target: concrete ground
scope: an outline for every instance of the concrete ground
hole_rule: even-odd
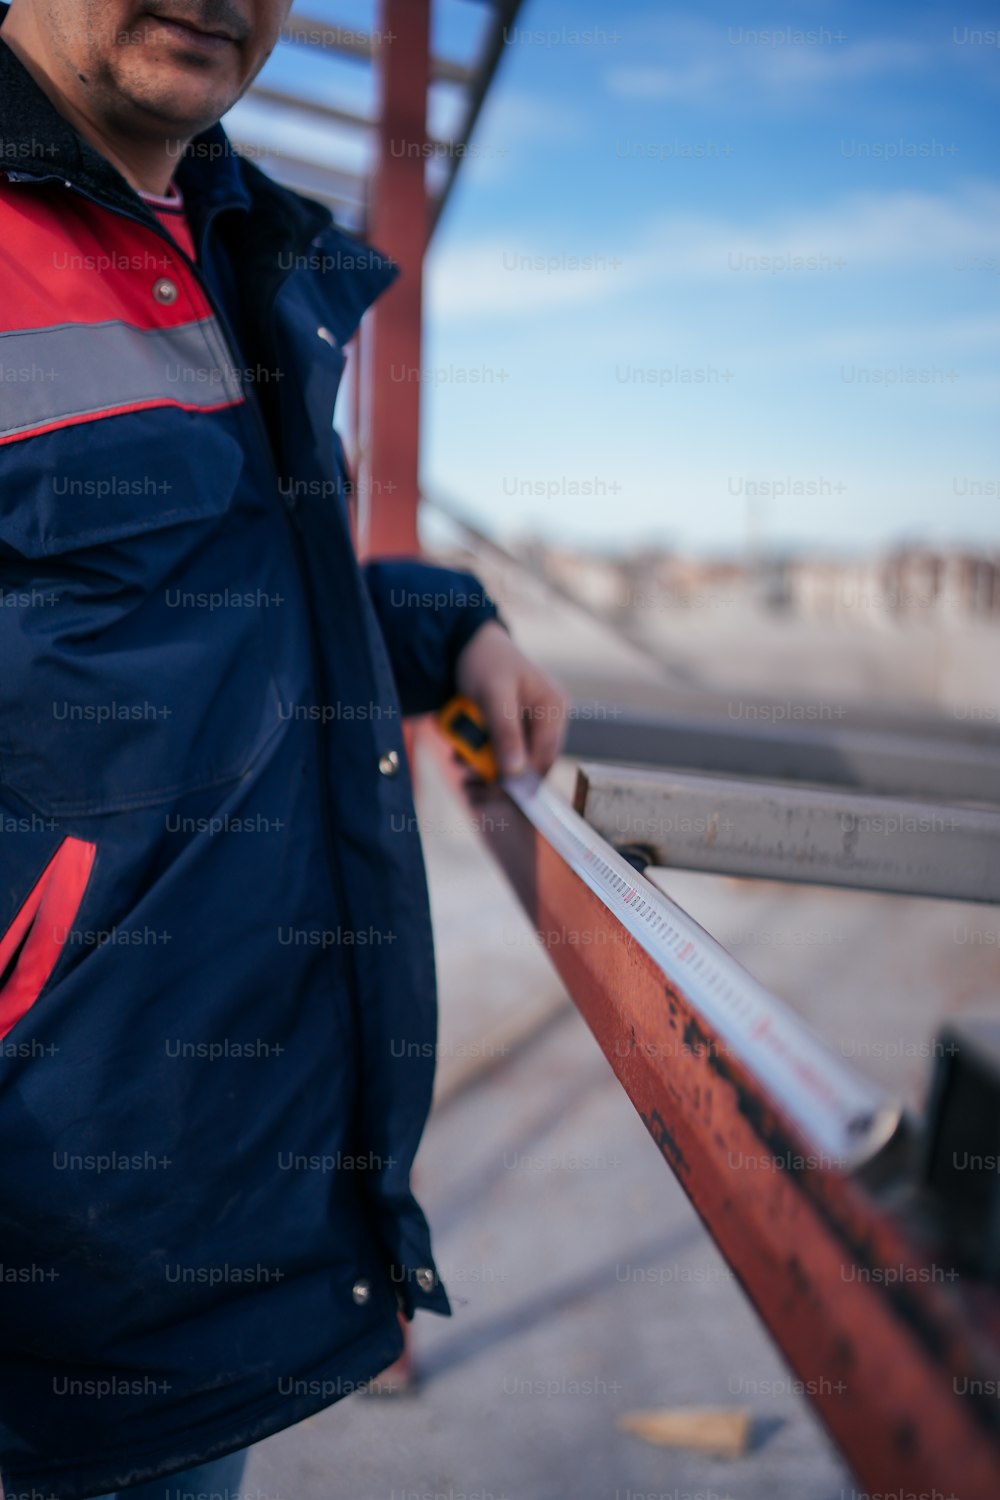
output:
[[[861,1500],[848,1475],[567,997],[514,897],[430,758],[422,757],[420,807],[435,915],[442,1016],[437,1101],[418,1162],[417,1190],[434,1231],[436,1256],[455,1309],[451,1320],[421,1314],[410,1329],[417,1388],[409,1395],[353,1397],[255,1449],[245,1488],[252,1500],[502,1500],[776,1500]],[[1000,989],[1000,915],[992,908],[659,871],[658,881],[748,967],[864,1069],[919,1106],[932,1063],[934,1028],[945,1013],[996,1005]],[[596,627],[585,632],[571,611],[508,600],[507,613],[520,640],[575,692],[652,708],[675,702],[668,677]],[[670,1405],[746,1406],[753,1418],[751,1451],[734,1462],[651,1446],[615,1425],[622,1413]],[[861,704],[872,692],[910,713],[938,705],[938,691],[913,662],[901,673],[899,640],[885,653],[874,636],[865,650],[824,644],[820,657],[838,662],[837,690]],[[691,698],[767,688],[758,653],[743,627],[728,653],[728,681],[708,681],[694,645],[686,667]],[[782,645],[781,691],[809,681],[808,653],[818,646],[788,639]],[[574,768],[563,761],[551,774],[568,795]]]

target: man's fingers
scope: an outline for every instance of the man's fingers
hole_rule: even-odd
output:
[[[564,735],[564,730],[561,720],[547,717],[541,718],[534,718],[530,721],[529,734],[529,758],[534,768],[540,775],[544,775],[559,755]]]
[[[494,685],[482,704],[487,726],[500,767],[502,775],[516,775],[525,769],[527,764],[525,738],[519,710],[519,701],[515,685],[499,689]]]
[[[539,775],[544,775],[558,757],[566,736],[566,715],[570,702],[562,692],[552,686],[543,698],[528,709],[528,752],[532,764]]]

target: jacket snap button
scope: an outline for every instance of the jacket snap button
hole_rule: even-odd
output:
[[[389,777],[395,776],[399,770],[400,762],[399,756],[396,750],[389,750],[380,756],[378,764],[380,773],[384,776]]]
[[[359,1305],[364,1305],[370,1300],[371,1290],[370,1282],[364,1279],[360,1279],[354,1283],[352,1290],[352,1296],[355,1303]]]
[[[155,300],[164,305],[170,305],[176,302],[179,294],[177,285],[170,278],[163,277],[156,281],[153,288],[153,293]]]
[[[330,330],[324,326],[320,326],[317,330],[317,336],[333,348],[337,348],[337,340]]]
[[[415,1273],[416,1280],[421,1290],[427,1293],[433,1290],[437,1279],[434,1271],[430,1268],[423,1267],[417,1269]]]

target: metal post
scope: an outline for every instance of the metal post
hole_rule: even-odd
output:
[[[429,211],[426,187],[427,102],[430,77],[430,0],[380,0],[374,54],[378,93],[378,158],[372,182],[366,235],[375,246],[398,263],[403,274],[376,304],[362,342],[364,365],[361,375],[360,452],[357,515],[359,551],[363,557],[418,553],[417,525],[421,407],[422,271],[429,235]],[[407,1389],[413,1382],[408,1325],[401,1320],[405,1343],[403,1354],[376,1382],[375,1390]],[[404,733],[408,757],[413,766],[415,745],[412,725]]]
[[[378,160],[373,179],[368,228],[370,241],[400,264],[402,275],[373,310],[366,385],[368,437],[361,483],[360,542],[366,556],[418,552],[419,447],[421,414],[422,268],[429,232],[429,210],[426,186],[427,100],[430,75],[430,0],[380,0],[375,60],[379,91]]]

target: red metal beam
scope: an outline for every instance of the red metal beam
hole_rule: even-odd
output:
[[[426,179],[431,0],[380,0],[375,56],[378,96],[378,155],[372,181],[366,234],[377,248],[395,259],[403,274],[375,306],[358,339],[361,367],[356,380],[358,449],[356,505],[353,518],[356,544],[361,557],[418,553],[417,525],[421,412],[422,276],[430,229]],[[379,1380],[386,1388],[410,1387],[412,1379],[408,1325],[401,1319],[405,1345],[402,1356]],[[404,727],[408,759],[414,764],[414,725]]]
[[[431,224],[426,186],[428,88],[430,79],[430,0],[380,0],[376,67],[379,83],[379,154],[372,184],[368,234],[373,243],[399,263],[403,275],[375,307],[366,339],[366,442],[362,466],[360,536],[363,553],[376,556],[418,551],[419,449],[421,413],[422,269]]]
[[[502,790],[464,789],[476,814],[500,801],[504,817],[476,817],[488,844],[509,877],[552,961],[641,1117],[860,1481],[871,1492],[937,1493],[958,1500],[996,1500],[1000,1493],[1000,1417],[993,1393],[1000,1390],[1000,1309],[994,1289],[963,1283],[916,1208],[904,1133],[866,1172],[852,1174],[822,1158],[706,1015],[618,920],[611,908]],[[441,759],[454,783],[462,780],[444,751]]]

